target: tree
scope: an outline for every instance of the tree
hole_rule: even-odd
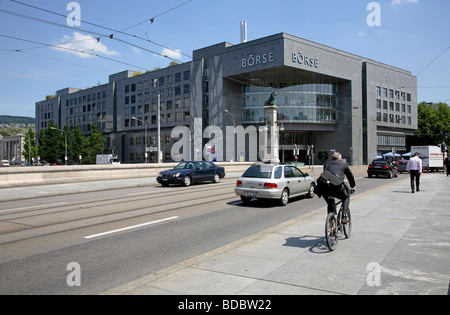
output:
[[[432,145],[437,145],[443,142],[450,144],[450,108],[448,104],[440,102],[441,103],[429,103],[423,102],[418,105],[418,130],[415,132],[415,136],[411,139],[411,145],[421,145],[425,144]]]
[[[92,132],[91,134],[87,139],[87,152],[86,162],[89,164],[95,164],[96,162],[96,158],[98,154],[103,154],[104,148],[105,139],[103,137],[97,124],[91,124],[92,128]]]
[[[52,119],[48,124],[48,125],[46,130],[42,130],[39,136],[39,154],[41,157],[41,159],[49,163],[56,163],[59,161],[64,161],[65,151],[65,135],[61,132]]]
[[[87,141],[81,129],[80,125],[77,125],[74,129],[72,135],[71,140],[72,138],[71,145],[71,154],[72,160],[78,160],[80,156],[85,159],[87,155],[86,149],[87,145]]]
[[[31,127],[29,127],[28,131],[25,135],[24,144],[22,154],[27,159],[30,164],[32,164],[33,158],[35,161],[38,155],[38,149],[36,143],[35,133],[33,131]]]

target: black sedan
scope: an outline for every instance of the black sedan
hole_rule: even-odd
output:
[[[225,177],[225,169],[214,164],[215,163],[204,161],[184,161],[171,170],[160,172],[157,176],[157,182],[166,187],[172,184],[181,184],[185,186],[189,186],[194,183],[202,182],[207,181],[211,181],[214,183],[219,183],[221,179]]]
[[[373,176],[386,176],[391,179],[391,178],[396,177],[398,176],[398,172],[397,168],[392,162],[383,160],[374,160],[368,167],[368,177],[370,178]]]

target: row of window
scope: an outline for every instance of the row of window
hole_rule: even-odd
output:
[[[401,92],[396,90],[384,88],[385,87],[376,86],[376,94],[377,96],[388,97],[394,99],[411,102],[412,97],[410,93]]]
[[[406,146],[406,138],[403,136],[382,135],[378,135],[377,138],[379,147],[380,146],[391,146],[402,147]]]
[[[410,105],[403,104],[399,103],[389,102],[385,100],[383,101],[379,99],[376,100],[377,105],[377,109],[381,109],[399,112],[407,113],[411,114],[412,110],[412,106]]]
[[[100,91],[96,93],[90,93],[82,96],[76,97],[69,99],[66,100],[66,106],[71,106],[81,104],[88,102],[91,102],[99,100],[106,99],[107,95],[106,90],[102,91]]]
[[[162,124],[167,123],[176,123],[189,122],[191,118],[190,111],[185,111],[183,112],[176,112],[175,114],[169,113],[160,115],[161,119],[160,121]],[[157,125],[157,115],[152,115],[150,121],[150,116],[146,116],[142,118],[135,119],[131,118],[126,118],[124,121],[124,127],[126,128],[130,127],[143,126],[144,124],[148,126],[151,125]]]
[[[377,121],[382,122],[393,123],[411,126],[412,124],[412,118],[410,117],[391,114],[385,113],[377,112]]]
[[[175,83],[179,83],[182,81],[190,81],[190,71],[185,71],[182,73],[180,72],[173,75],[163,76],[157,79],[147,80],[146,81],[127,85],[125,85],[124,90],[125,94],[142,91],[143,90],[149,90],[151,85],[153,89],[154,88],[163,86],[167,84],[169,85]]]
[[[158,94],[162,100],[167,97],[178,96],[190,94],[190,84],[186,84],[181,86],[170,87],[166,89],[161,89],[158,91],[152,91],[150,96],[150,92],[141,93],[128,96],[125,96],[124,101],[125,105],[138,103],[150,101],[156,103]]]

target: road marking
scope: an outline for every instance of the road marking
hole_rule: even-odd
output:
[[[111,234],[118,233],[124,231],[130,230],[138,228],[155,224],[173,220],[180,218],[176,216],[174,217],[172,217],[155,221],[150,222],[137,225],[124,228],[106,232],[94,235],[83,237],[86,239],[90,239],[99,237]]]
[[[5,210],[0,211],[0,213],[16,211],[24,210],[28,210],[33,209],[47,207],[61,205],[67,204],[67,202],[60,202],[62,203],[57,203],[45,205],[42,205],[27,207],[13,209]]]

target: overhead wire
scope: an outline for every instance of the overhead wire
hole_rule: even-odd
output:
[[[123,30],[118,30],[87,21],[79,19],[75,19],[76,21],[107,30],[114,32],[108,36],[112,39],[116,39],[114,36],[117,34],[119,34],[139,39],[153,44],[169,50],[180,54],[191,59],[193,57],[183,53],[176,50],[156,42],[150,40],[148,36],[148,32],[155,19],[176,9],[187,4],[188,3],[194,0],[190,0],[183,3],[154,17],[129,27]],[[142,24],[146,23],[150,21],[150,25],[145,34],[147,39],[126,32],[124,31],[135,27]],[[10,0],[13,2],[29,7],[49,13],[55,15],[66,18],[66,15],[59,13],[46,9],[38,7],[15,0]],[[166,55],[160,54],[161,56],[166,57]],[[129,44],[128,42],[122,41],[125,43]]]
[[[66,50],[68,51],[85,54],[93,56],[118,63],[133,67],[133,68],[142,69],[149,71],[151,71],[152,70],[148,69],[141,67],[125,62],[108,57],[99,55],[93,51],[92,53],[81,50],[74,49],[66,47],[60,46],[62,44],[48,44],[35,41],[16,37],[11,36],[2,34],[0,34],[0,37],[2,37],[30,43],[37,44],[42,46],[51,47],[58,49]],[[17,50],[10,49],[9,51],[17,52],[21,52],[21,49],[15,49]],[[1,49],[5,51],[7,49]]]
[[[182,63],[182,61],[149,49],[117,38],[115,38],[113,34],[108,35],[88,30],[82,29],[79,27],[75,27],[46,20],[30,16],[15,12],[2,9],[0,9],[0,13],[2,13],[19,17],[26,19],[33,20],[42,23],[69,29],[77,31],[82,31],[94,35],[101,38],[107,38],[114,39],[121,42],[132,46],[139,49],[155,54],[177,62]]]

